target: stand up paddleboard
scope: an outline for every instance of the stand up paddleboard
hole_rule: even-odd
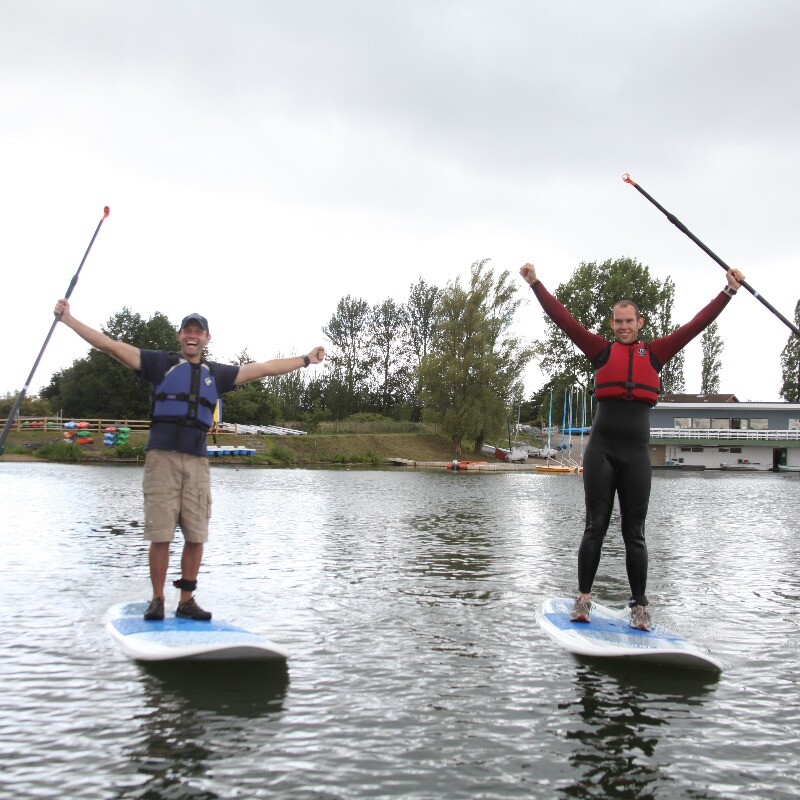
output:
[[[669,665],[688,668],[722,671],[722,663],[675,633],[654,624],[650,633],[630,628],[627,609],[619,613],[593,601],[590,623],[572,622],[569,617],[575,600],[567,598],[551,598],[542,603],[537,612],[537,620],[541,628],[557,643],[570,652],[583,656],[611,659],[629,659],[647,663]]]
[[[153,662],[177,661],[284,661],[289,657],[286,650],[261,636],[222,621],[199,621],[175,617],[173,612],[166,612],[164,621],[145,621],[143,615],[148,603],[128,603],[115,606],[110,610],[106,627],[125,655],[134,660]]]

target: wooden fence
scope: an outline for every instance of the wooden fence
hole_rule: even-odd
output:
[[[150,427],[150,420],[130,419],[112,419],[102,418],[98,419],[82,418],[47,417],[18,417],[10,429],[15,431],[38,430],[62,430],[66,423],[75,422],[73,423],[84,422],[89,424],[82,429],[94,432],[101,433],[108,427],[127,427],[132,431],[147,431]],[[223,429],[221,426],[218,430],[208,432],[221,435],[230,434],[236,434],[236,430]],[[0,419],[0,426],[4,426],[7,419]]]
[[[11,429],[19,431],[29,429],[33,430],[42,429],[60,430],[64,428],[65,423],[74,422],[84,422],[89,424],[86,430],[95,431],[102,433],[106,427],[127,427],[133,430],[149,430],[150,420],[120,419],[88,419],[56,417],[18,417],[13,424]],[[0,420],[0,424],[5,425],[6,420]]]

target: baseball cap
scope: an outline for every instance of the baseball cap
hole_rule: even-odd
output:
[[[197,313],[192,313],[183,318],[179,330],[183,330],[189,322],[194,322],[198,324],[207,332],[209,332],[209,327],[207,319],[203,316]]]

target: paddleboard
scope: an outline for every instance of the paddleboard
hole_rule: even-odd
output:
[[[537,610],[537,620],[541,628],[558,644],[570,652],[583,656],[612,659],[629,659],[641,662],[699,669],[722,671],[722,663],[679,635],[655,623],[649,632],[630,628],[628,610],[615,611],[593,601],[590,622],[585,623],[569,621],[574,599],[558,597],[545,600]]]
[[[138,602],[117,605],[110,610],[106,628],[125,655],[134,660],[153,662],[176,661],[286,661],[289,653],[283,648],[258,634],[253,633],[220,620],[200,621],[175,617],[174,612],[166,612],[163,621],[145,621],[143,615],[148,603]]]

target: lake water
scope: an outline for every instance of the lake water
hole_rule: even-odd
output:
[[[546,596],[573,594],[583,504],[580,477],[513,473],[459,474],[396,470],[213,468],[214,526],[196,596],[215,615],[263,633],[291,651],[288,669],[150,669],[123,658],[103,628],[103,616],[113,603],[149,597],[141,505],[141,468],[0,462],[0,610],[0,797],[7,798],[605,798],[796,798],[800,792],[800,475],[656,472],[648,529],[651,565],[648,591],[657,621],[685,633],[724,662],[720,678],[685,670],[604,666],[576,659],[553,645],[535,623],[535,607]],[[617,519],[613,521],[594,591],[599,602],[622,607],[628,596]]]

